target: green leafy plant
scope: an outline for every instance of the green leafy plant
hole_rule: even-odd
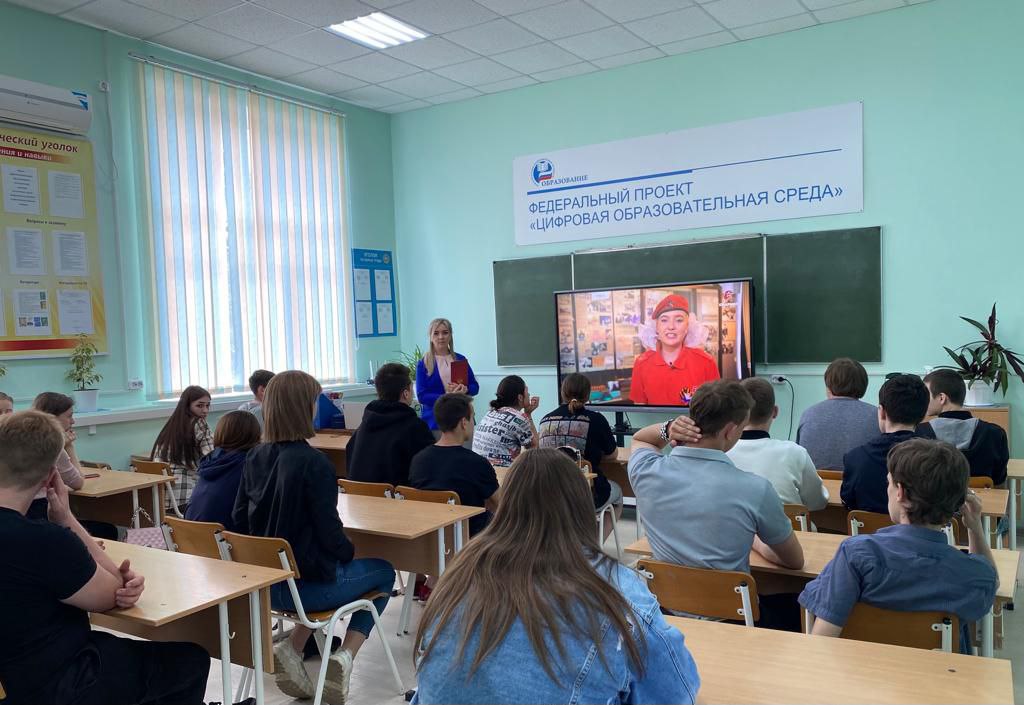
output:
[[[398,356],[398,361],[409,369],[410,377],[415,386],[416,373],[418,362],[423,358],[424,354],[420,346],[418,344],[412,352],[399,351],[395,351]],[[412,406],[417,413],[421,412],[422,406],[417,399]]]
[[[98,348],[89,336],[85,334],[79,334],[77,344],[70,355],[71,368],[66,375],[66,379],[75,384],[76,391],[84,391],[104,378],[96,371],[95,356],[98,352]]]
[[[1021,358],[1020,354],[1006,348],[996,338],[996,327],[998,322],[995,302],[986,325],[976,320],[962,316],[960,318],[981,332],[982,339],[970,342],[953,349],[944,346],[944,349],[956,364],[941,368],[956,370],[971,387],[975,381],[981,381],[992,385],[995,392],[1002,390],[1004,397],[1007,392],[1011,371],[1024,382],[1024,362]]]

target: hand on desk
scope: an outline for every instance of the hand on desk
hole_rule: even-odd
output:
[[[115,596],[116,605],[120,608],[129,608],[135,605],[138,601],[144,589],[144,576],[136,574],[130,567],[130,561],[126,558],[118,568],[123,580],[123,586],[116,591]]]

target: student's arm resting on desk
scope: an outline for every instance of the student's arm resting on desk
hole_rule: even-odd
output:
[[[82,471],[80,462],[75,451],[73,442],[69,442],[65,447],[63,451],[58,457],[57,466],[64,483],[73,490],[80,490],[84,485],[84,476]]]
[[[855,605],[860,601],[862,580],[857,566],[851,559],[850,547],[856,545],[849,539],[840,545],[836,554],[820,574],[807,585],[799,597],[800,605],[810,611],[816,618],[812,633],[818,635],[835,637],[839,635]]]
[[[800,493],[801,501],[809,511],[818,511],[824,509],[828,503],[828,497],[827,492],[810,456],[805,450],[801,449],[803,466],[801,473]]]
[[[791,530],[790,536],[780,543],[768,545],[758,537],[755,537],[752,548],[766,559],[776,564],[790,569],[797,570],[803,567],[804,561],[803,551],[796,534]]]
[[[755,518],[757,529],[757,534],[753,543],[753,549],[772,562],[790,569],[798,569],[803,567],[804,560],[802,548],[792,527],[791,521],[785,514],[782,503],[773,486],[766,480],[762,480],[762,496]]]

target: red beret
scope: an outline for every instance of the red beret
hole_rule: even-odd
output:
[[[658,304],[653,313],[655,319],[665,312],[677,310],[681,310],[689,313],[689,305],[687,300],[681,296],[676,294],[671,294],[667,296]]]

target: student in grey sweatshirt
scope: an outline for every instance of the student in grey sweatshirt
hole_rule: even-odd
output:
[[[817,469],[843,470],[843,457],[849,451],[866,443],[880,435],[877,407],[860,400],[867,391],[868,377],[865,368],[858,362],[849,358],[838,358],[829,365],[824,375],[827,399],[808,408],[802,413],[797,432],[796,442],[807,450]]]

